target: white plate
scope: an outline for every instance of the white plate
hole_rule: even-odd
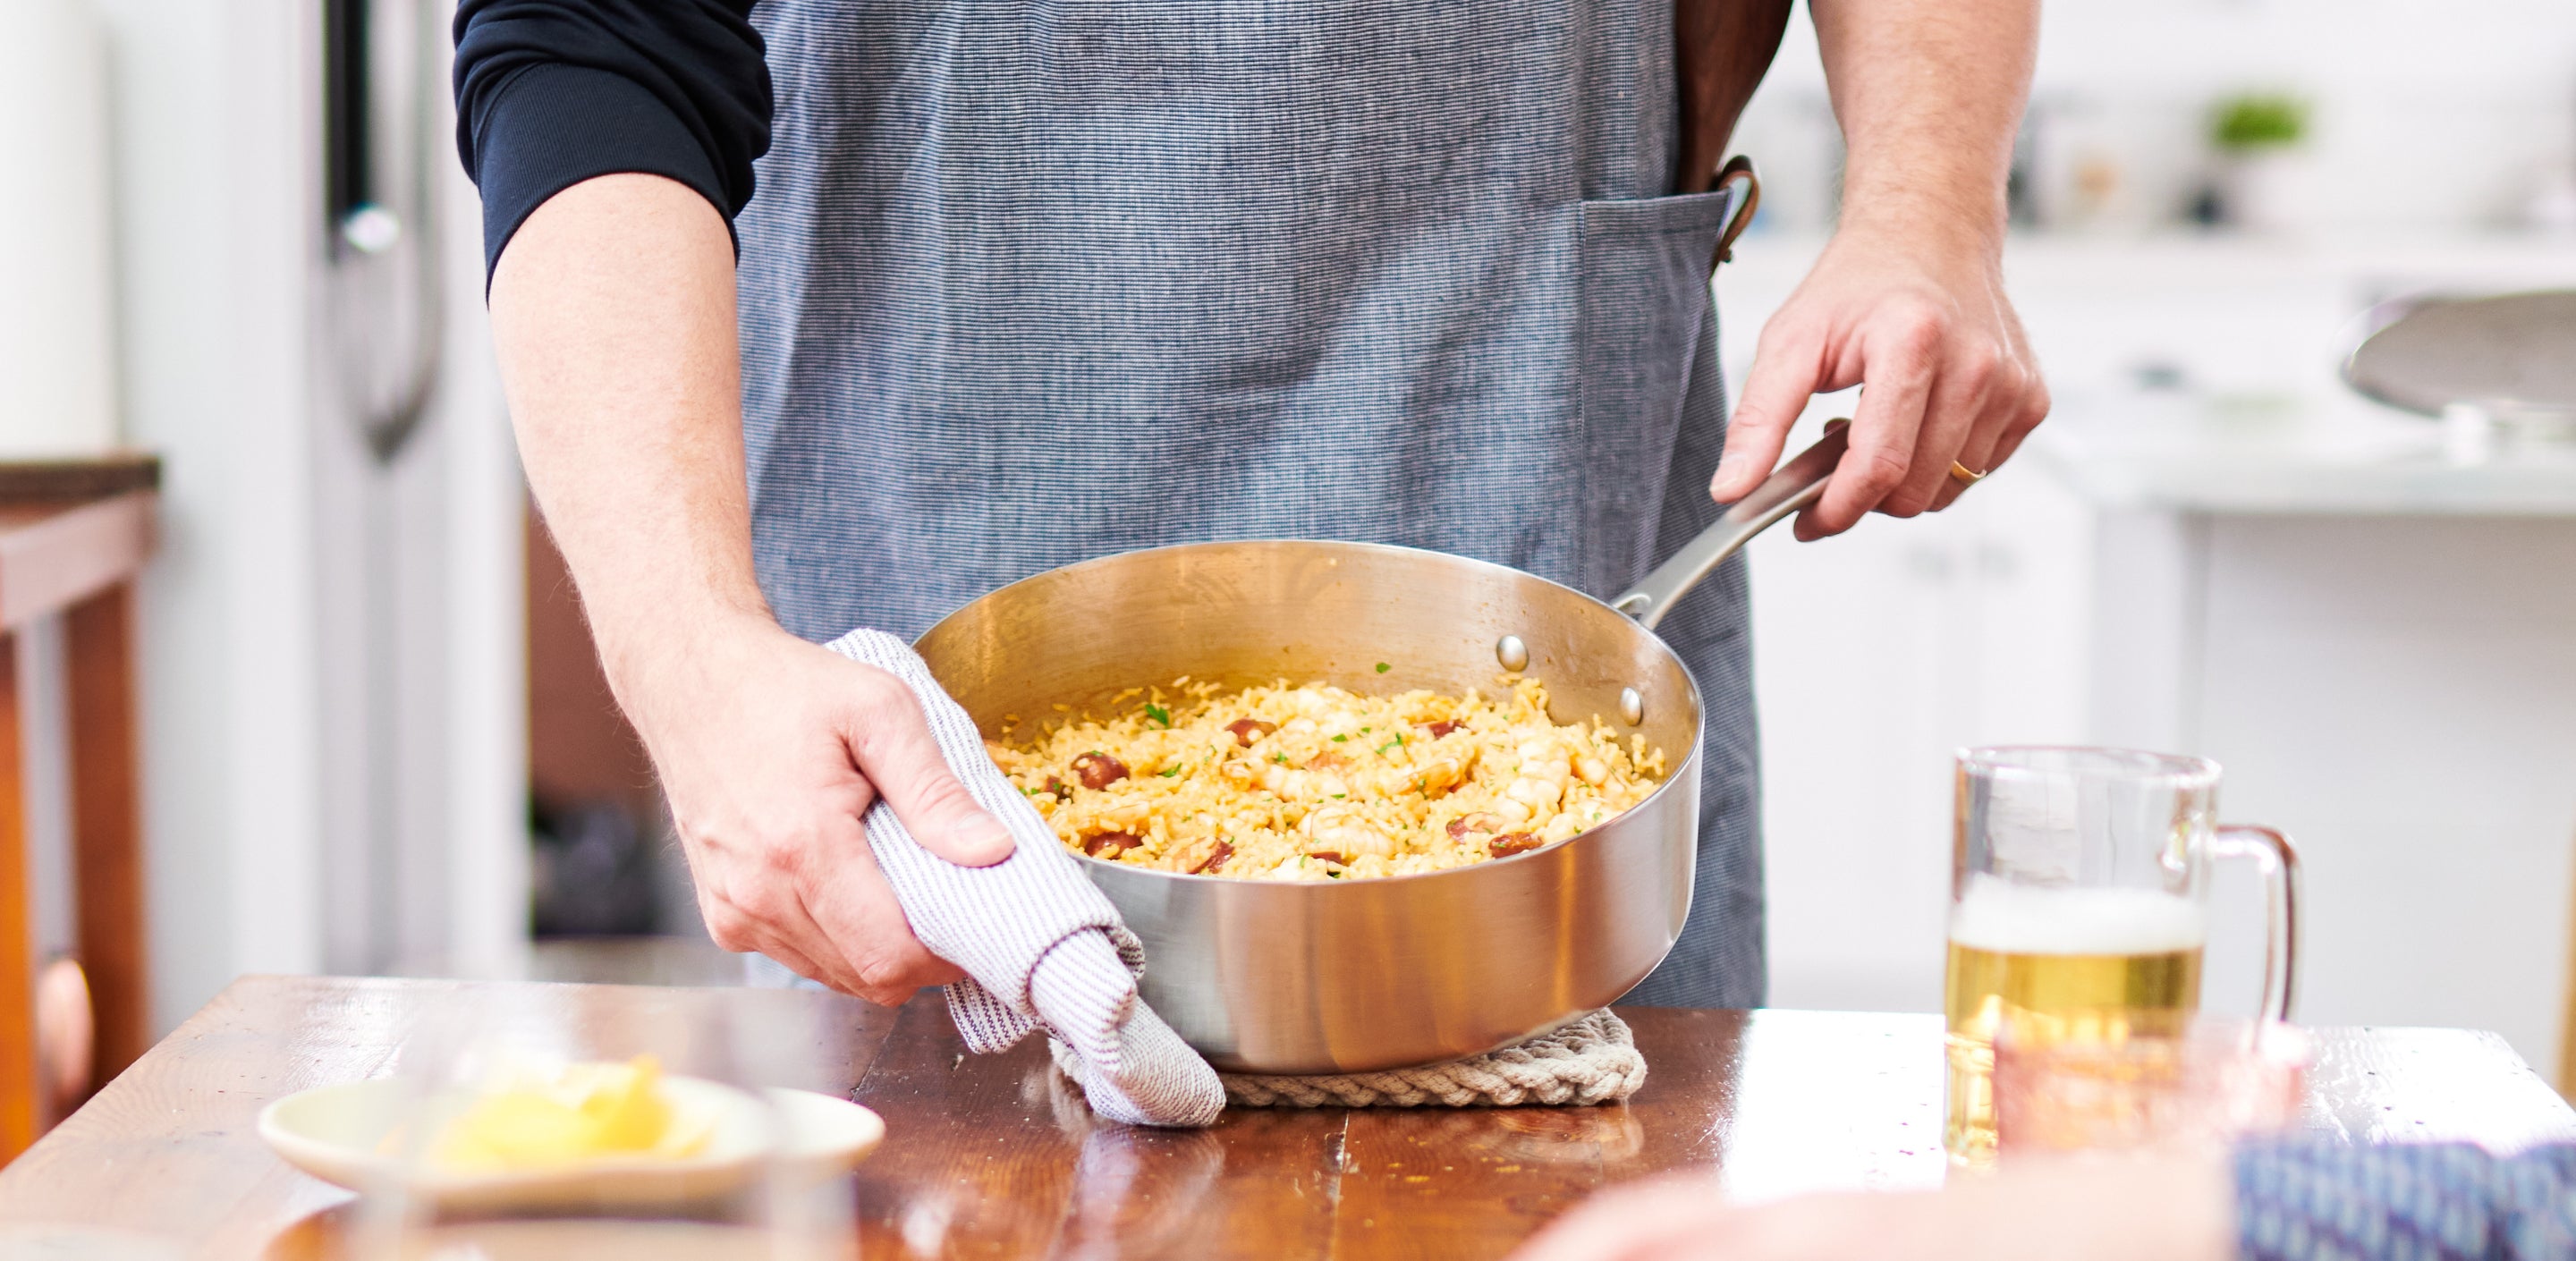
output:
[[[688,1157],[605,1156],[560,1170],[464,1174],[432,1172],[381,1151],[385,1137],[421,1104],[410,1082],[378,1079],[318,1088],[276,1100],[259,1113],[259,1135],[282,1159],[309,1174],[352,1191],[394,1185],[441,1208],[485,1210],[551,1207],[624,1207],[707,1199],[727,1194],[763,1170],[770,1147],[760,1103],[743,1090],[698,1078],[665,1075],[659,1083],[681,1109],[717,1118],[706,1148]],[[810,1182],[840,1176],[869,1154],[883,1138],[884,1124],[871,1110],[844,1099],[798,1090],[770,1090],[766,1094],[784,1126],[786,1148],[773,1165],[782,1176]]]

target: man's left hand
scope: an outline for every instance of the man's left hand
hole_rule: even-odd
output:
[[[1900,518],[1943,509],[1966,487],[1951,465],[1986,474],[2005,461],[2049,411],[2049,396],[2003,288],[1994,246],[1915,239],[1903,231],[1846,222],[1807,277],[1764,328],[1710,492],[1721,503],[1745,496],[1771,471],[1811,395],[1863,385],[1848,452],[1820,501],[1800,515],[1794,530],[1802,541],[1841,533],[1873,509]]]

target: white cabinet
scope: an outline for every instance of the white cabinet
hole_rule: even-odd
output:
[[[1781,1006],[1892,1010],[1937,1010],[1950,855],[1950,751],[1976,742],[2076,742],[2086,738],[2088,513],[2072,494],[2049,477],[2015,477],[1992,480],[1947,512],[1903,522],[1875,517],[1844,536],[1802,545],[1783,526],[1758,540],[1751,549],[1757,694],[1761,708],[1773,1002]]]
[[[2569,943],[2571,855],[2576,855],[2576,518],[2277,516],[2210,514],[2191,532],[2197,611],[2181,609],[2188,680],[2180,739],[2228,767],[2227,813],[2287,828],[2303,845],[2309,906],[2301,1017],[2314,1023],[2460,1025],[2498,1030],[2545,1073],[2557,1073]]]

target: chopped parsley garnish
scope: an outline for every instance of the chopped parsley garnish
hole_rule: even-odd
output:
[[[1157,774],[1161,777],[1168,778],[1175,777],[1181,772],[1182,768],[1180,765],[1176,764]]]
[[[1386,744],[1378,747],[1375,752],[1381,756],[1386,755],[1389,750],[1403,746],[1404,741],[1400,735]]]
[[[1289,759],[1284,753],[1274,753],[1271,760],[1276,763],[1285,765]]]
[[[1382,674],[1390,671],[1391,667],[1389,663],[1383,662],[1378,662],[1375,666],[1375,671]]]
[[[1149,702],[1144,707],[1146,716],[1167,730],[1171,725],[1171,717],[1168,710],[1155,703]]]
[[[1346,799],[1347,794],[1341,793],[1330,794],[1333,799]]]
[[[1346,735],[1335,735],[1331,737],[1333,742],[1344,742],[1348,739]]]

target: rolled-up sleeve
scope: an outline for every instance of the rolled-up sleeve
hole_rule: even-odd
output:
[[[2462,1143],[2354,1147],[2318,1140],[2251,1143],[2237,1149],[2233,1161],[2239,1257],[2250,1261],[2576,1261],[2576,1145],[2550,1145],[2505,1158]]]
[[[455,86],[459,155],[482,194],[487,275],[526,216],[559,191],[594,176],[630,172],[664,175],[701,193],[731,222],[754,194],[753,162],[767,149],[772,91],[761,39],[748,18],[752,0],[463,0],[455,19]]]

